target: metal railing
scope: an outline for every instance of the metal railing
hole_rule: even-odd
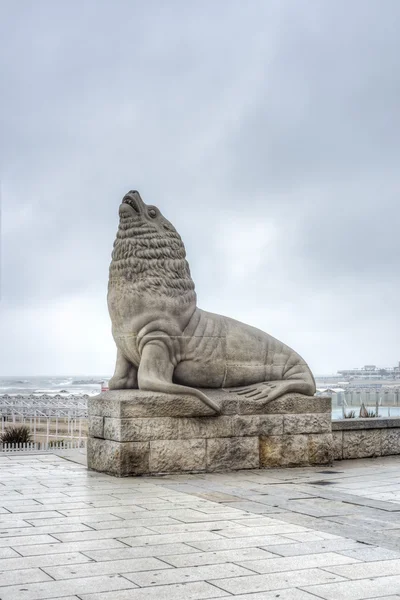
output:
[[[87,424],[87,405],[88,395],[69,395],[63,396],[59,394],[53,395],[46,394],[14,395],[0,394],[1,434],[11,425],[24,425],[29,427],[33,443],[48,444],[63,443],[86,440]]]
[[[64,442],[36,442],[5,444],[0,444],[0,453],[31,452],[50,452],[77,449],[84,451],[86,448],[86,439],[79,440],[81,441],[76,440]]]

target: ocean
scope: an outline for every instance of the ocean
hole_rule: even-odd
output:
[[[52,395],[60,394],[87,395],[94,395],[100,393],[101,383],[110,379],[111,375],[103,376],[84,376],[78,375],[76,376],[19,376],[15,377],[5,376],[0,377],[0,395],[8,394],[13,395],[47,394]]]

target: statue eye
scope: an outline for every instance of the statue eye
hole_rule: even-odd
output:
[[[155,218],[157,215],[156,210],[154,209],[150,209],[149,208],[148,213],[151,218]]]

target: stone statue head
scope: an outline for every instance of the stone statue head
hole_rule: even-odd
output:
[[[120,227],[130,229],[134,228],[139,232],[141,227],[148,225],[151,229],[160,231],[161,236],[165,231],[177,233],[172,224],[163,216],[158,208],[152,205],[146,205],[137,191],[131,190],[125,195],[119,208],[120,223]]]
[[[172,224],[163,216],[158,208],[152,205],[146,205],[137,191],[129,191],[124,197],[119,208],[119,225],[112,255],[112,261],[110,267],[109,289],[115,287],[122,279],[130,284],[130,289],[140,294],[155,294],[167,297],[180,297],[182,303],[195,302],[196,298],[183,243],[178,233]]]

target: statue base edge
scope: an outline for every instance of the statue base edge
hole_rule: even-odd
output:
[[[106,392],[89,400],[88,469],[119,476],[157,475],[171,473],[197,473],[280,467],[289,467],[330,464],[333,459],[333,445],[331,419],[331,399],[327,397],[309,397],[298,394],[288,394],[262,407],[259,403],[231,398],[229,392],[219,391],[220,398],[225,394],[228,410],[219,416],[193,415],[200,407],[194,408],[180,398],[164,394],[156,394],[134,390]],[[191,416],[179,416],[182,410]],[[234,412],[233,407],[244,412]]]

